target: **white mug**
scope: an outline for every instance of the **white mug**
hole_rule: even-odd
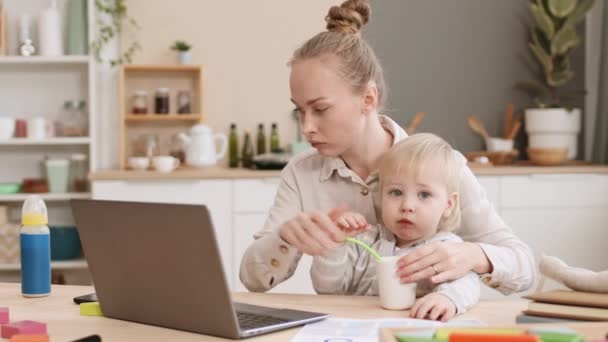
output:
[[[416,299],[416,283],[402,284],[396,272],[397,270],[397,262],[401,256],[393,256],[391,257],[383,257],[382,260],[377,262],[376,265],[380,301],[383,308],[391,310],[403,310],[411,308],[414,304]]]
[[[5,140],[10,139],[14,137],[15,129],[15,119],[10,117],[0,117],[0,140]]]
[[[157,156],[153,158],[153,164],[156,170],[162,173],[168,173],[172,171],[178,167],[180,163],[178,159],[171,156]]]
[[[47,127],[45,118],[41,117],[36,117],[28,119],[28,123],[27,136],[30,139],[41,140],[47,138]]]

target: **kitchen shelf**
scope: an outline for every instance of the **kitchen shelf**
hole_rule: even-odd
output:
[[[119,92],[120,124],[119,156],[120,170],[126,170],[128,158],[139,153],[146,143],[142,141],[148,137],[155,137],[157,142],[157,153],[164,155],[171,154],[169,149],[176,134],[184,132],[192,126],[205,121],[203,94],[203,67],[199,65],[155,64],[124,64],[120,66],[118,87]],[[169,88],[168,114],[155,114],[156,91],[160,88]],[[140,90],[150,95],[145,97],[147,114],[133,114],[133,95]],[[190,96],[190,113],[179,114],[178,94],[184,91],[188,92]]]
[[[85,259],[76,259],[72,260],[51,261],[51,269],[54,270],[83,269],[87,269],[88,265]],[[0,271],[20,271],[21,265],[19,264],[0,264]]]
[[[4,56],[0,57],[0,65],[5,64],[11,65],[18,64],[81,64],[87,64],[90,60],[89,56],[82,56],[70,55],[68,56],[47,57],[39,56],[31,56],[27,57],[21,56]]]
[[[71,199],[87,199],[91,198],[91,193],[41,193],[33,194],[27,193],[5,194],[0,194],[0,203],[7,202],[21,202],[25,200],[28,196],[33,195],[38,195],[45,201],[68,201]]]
[[[199,65],[190,65],[168,64],[127,64],[123,66],[123,71],[131,71],[154,72],[196,72],[200,73],[202,69]]]
[[[58,138],[40,139],[16,138],[5,140],[0,140],[0,146],[13,146],[36,145],[88,145],[91,141],[90,137],[56,137]]]
[[[125,114],[125,120],[130,122],[143,121],[147,122],[148,121],[199,121],[203,118],[201,114],[175,114],[170,113],[170,114]]]

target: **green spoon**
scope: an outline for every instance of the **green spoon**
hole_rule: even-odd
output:
[[[347,241],[354,243],[362,247],[366,250],[378,261],[382,261],[382,257],[373,249],[365,243],[357,239],[349,237],[347,237],[346,240]]]

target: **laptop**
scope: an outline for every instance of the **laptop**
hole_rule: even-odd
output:
[[[166,204],[91,200],[71,200],[71,206],[102,311],[107,317],[234,339],[245,338],[321,320],[327,318],[328,314],[265,307],[233,302],[222,264],[220,253],[209,213],[206,207],[201,205]]]

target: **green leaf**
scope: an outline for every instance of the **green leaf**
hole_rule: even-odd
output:
[[[528,94],[534,98],[544,97],[548,95],[548,90],[546,86],[540,82],[535,80],[530,80],[526,81],[518,82],[515,84],[515,88]]]
[[[531,35],[534,43],[539,46],[543,48],[543,49],[547,54],[551,54],[551,49],[550,42],[545,36],[542,30],[541,31],[538,27],[534,27],[531,32]]]
[[[569,49],[577,46],[579,42],[578,37],[575,30],[573,26],[567,25],[557,32],[551,41],[551,52],[553,56],[558,55],[562,55],[566,53]]]
[[[538,5],[530,3],[530,8],[538,26],[544,33],[547,38],[550,39],[552,38],[555,32],[555,28],[553,22],[549,16],[546,12],[542,4]]]
[[[553,62],[551,58],[540,46],[533,43],[529,43],[529,46],[535,56],[539,62],[540,62],[544,69],[546,74],[552,72],[553,68]]]
[[[569,15],[575,9],[577,4],[577,0],[548,0],[547,3],[549,12],[556,18],[563,18]]]
[[[594,6],[595,0],[581,0],[578,5],[572,13],[568,16],[565,24],[573,27],[585,18],[586,13]]]
[[[568,82],[569,81],[574,77],[574,73],[570,70],[564,70],[566,71],[559,72],[555,72],[548,74],[547,75],[547,82],[550,86],[554,87],[561,86]]]
[[[566,55],[564,55],[554,59],[554,70],[557,71],[562,71],[569,70],[571,65],[570,64],[570,58]]]

